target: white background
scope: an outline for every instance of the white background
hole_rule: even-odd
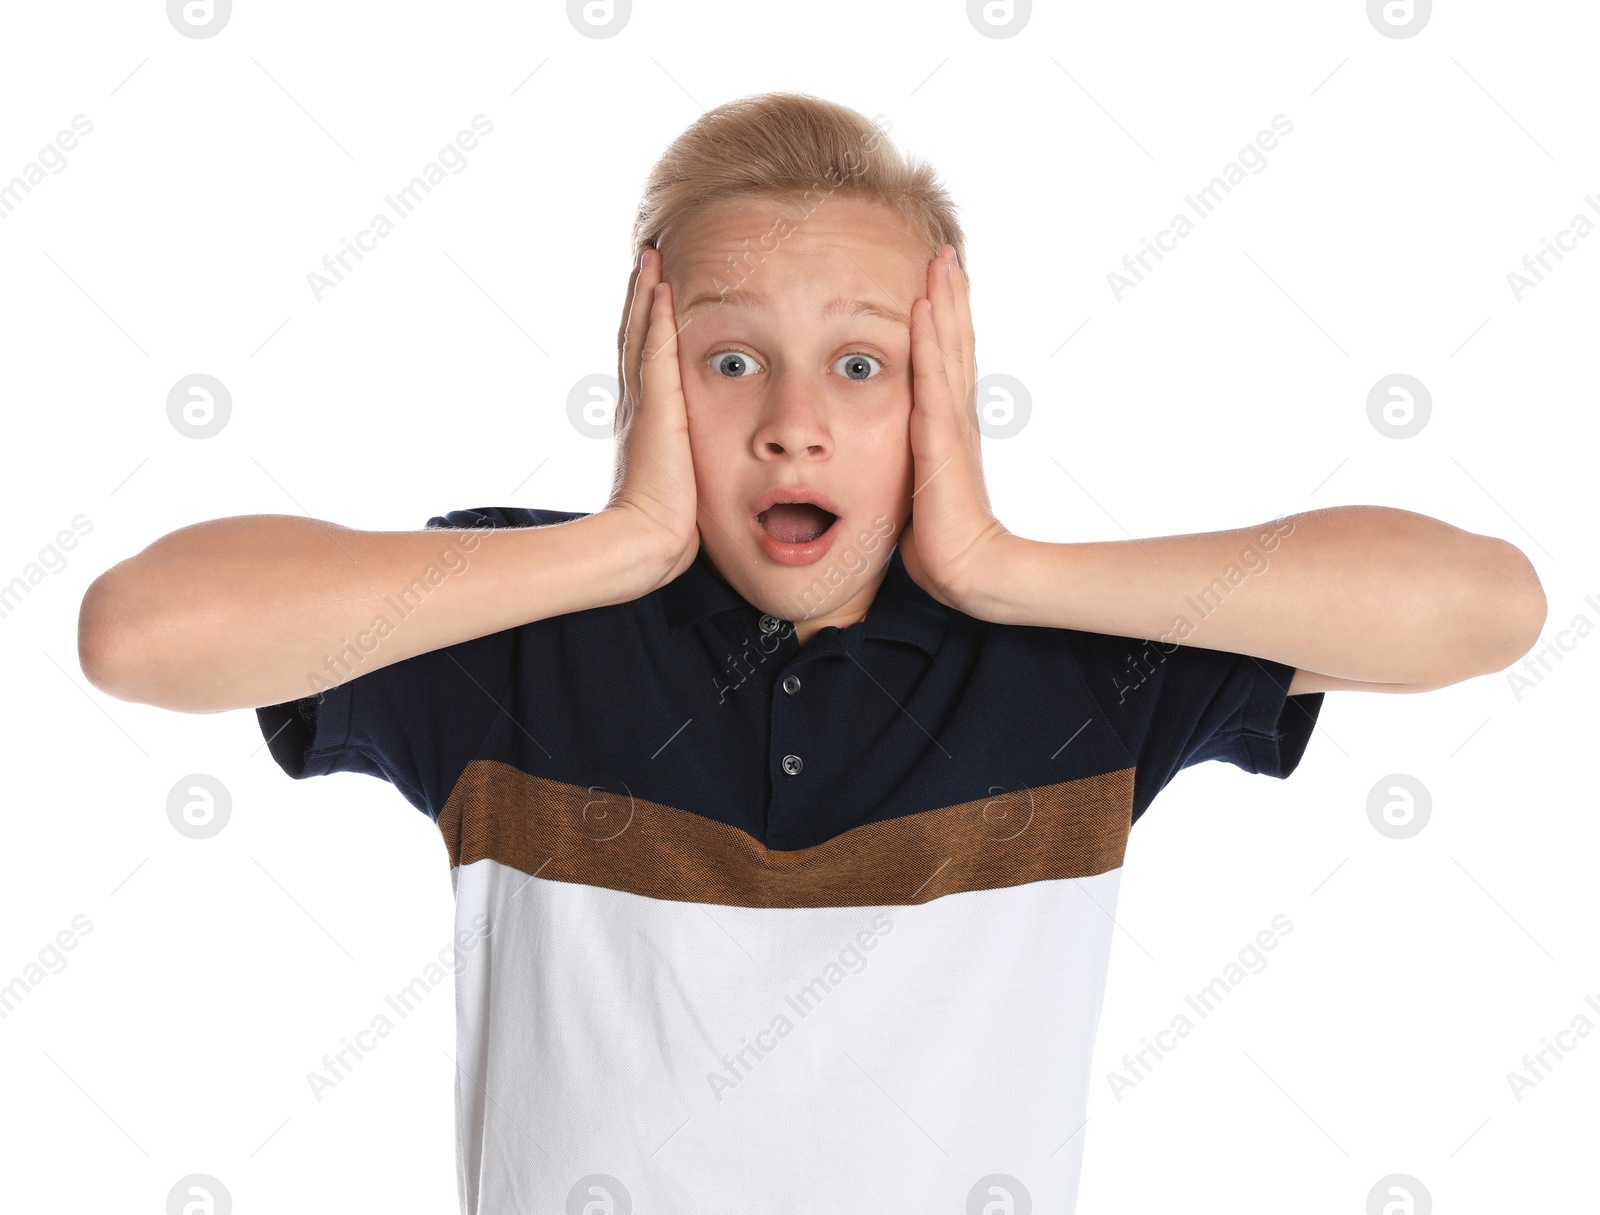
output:
[[[446,510],[494,504],[598,510],[609,486],[611,443],[579,436],[566,417],[569,388],[613,368],[633,209],[653,158],[705,108],[757,91],[807,91],[890,121],[896,145],[935,164],[962,208],[981,366],[1024,382],[1034,414],[1021,436],[984,445],[996,513],[1017,533],[1055,542],[1225,529],[1340,503],[1390,504],[1513,541],[1535,562],[1550,602],[1546,639],[1600,609],[1591,532],[1598,235],[1584,240],[1519,303],[1505,277],[1600,195],[1592,74],[1600,18],[1585,4],[1448,3],[1411,39],[1380,37],[1359,2],[1041,6],[1013,37],[982,37],[961,3],[639,4],[615,37],[581,37],[560,4],[239,4],[216,37],[186,39],[146,2],[7,6],[0,31],[0,183],[17,173],[80,112],[94,129],[0,224],[6,519],[0,582],[18,575],[80,513],[93,531],[1,621],[10,797],[0,894],[0,985],[13,981],[81,913],[94,927],[0,1022],[0,1152],[16,1209],[161,1211],[177,1178],[201,1171],[224,1181],[239,1211],[454,1210],[452,993],[441,988],[319,1103],[305,1080],[449,942],[453,906],[439,832],[386,784],[351,773],[292,784],[270,759],[250,711],[190,716],[110,699],[89,687],[75,659],[77,605],[95,575],[182,524],[246,513],[304,514],[357,527],[412,530]],[[1211,763],[1182,773],[1133,833],[1096,1062],[1081,1211],[1363,1212],[1377,1179],[1401,1171],[1422,1180],[1440,1212],[1566,1209],[1562,1195],[1591,1192],[1600,1033],[1587,1038],[1519,1103],[1505,1076],[1597,999],[1595,795],[1579,772],[1593,745],[1594,640],[1582,638],[1520,700],[1502,674],[1414,697],[1331,693],[1301,768],[1285,783]],[[320,303],[305,277],[480,112],[493,134]],[[1105,1079],[1281,912],[1295,925],[1268,961],[1120,1102]],[[1252,174],[1119,304],[1105,278],[1280,113],[1294,126]],[[1388,840],[1367,821],[1367,792],[1389,773],[1412,774],[1432,793],[1433,819],[1411,840]],[[165,818],[168,789],[196,771],[227,785],[233,818],[213,840],[184,839]],[[1367,390],[1397,370],[1426,383],[1434,410],[1421,434],[1397,441],[1368,422]],[[233,415],[215,438],[185,438],[166,418],[167,390],[196,371],[228,386]]]

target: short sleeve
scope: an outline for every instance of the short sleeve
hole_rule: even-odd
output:
[[[1134,822],[1181,769],[1209,760],[1223,760],[1251,773],[1287,778],[1299,764],[1319,715],[1325,693],[1286,694],[1296,669],[1283,663],[1230,652],[1138,639],[1072,631],[1069,644],[1091,695],[1135,764]]]
[[[272,758],[294,780],[337,772],[358,772],[389,781],[416,808],[435,820],[457,779],[474,756],[509,696],[518,667],[519,630],[513,629],[473,639],[349,676],[313,695],[254,710]],[[429,518],[427,529],[451,529],[537,526],[580,517],[578,513],[516,508],[478,508]],[[469,567],[470,557],[459,551],[453,558],[444,549],[429,582]],[[403,627],[403,613],[417,606],[393,597],[379,615],[392,627]],[[344,671],[354,666],[362,639],[356,637],[344,652]],[[376,621],[364,644],[381,634]],[[339,667],[331,667],[329,679],[338,678]]]

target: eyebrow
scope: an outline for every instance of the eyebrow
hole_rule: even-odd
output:
[[[822,306],[821,315],[824,319],[839,314],[879,318],[909,329],[911,322],[910,316],[892,304],[837,296]],[[735,288],[701,292],[691,297],[687,304],[674,310],[680,319],[698,307],[717,305],[725,306],[737,305],[758,310],[770,308],[770,300],[760,292],[744,288]]]

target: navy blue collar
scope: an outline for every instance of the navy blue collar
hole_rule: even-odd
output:
[[[901,641],[918,647],[930,656],[936,654],[949,622],[950,610],[931,596],[908,575],[897,547],[891,553],[885,576],[863,622],[859,622],[842,631],[845,635],[859,630],[864,639]],[[749,614],[753,628],[763,613],[748,602],[716,571],[702,545],[693,563],[677,578],[660,590],[668,629],[674,632],[715,614],[738,610]]]

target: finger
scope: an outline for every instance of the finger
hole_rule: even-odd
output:
[[[961,345],[963,339],[956,311],[953,277],[953,255],[947,259],[942,248],[941,253],[935,264],[935,283],[929,299],[933,302],[934,328],[946,365],[946,373],[953,404],[965,405],[964,395],[958,403],[955,398],[958,389],[964,389],[966,381],[965,355]]]
[[[932,300],[936,287],[936,275],[939,262],[938,255],[924,266],[924,290],[921,298]],[[924,323],[933,328],[932,313],[923,314],[916,308],[914,299],[911,310],[912,322],[913,350],[915,346],[916,330]],[[934,336],[937,342],[937,335],[935,331]]]
[[[629,384],[626,375],[626,360],[629,343],[628,336],[642,264],[641,256],[636,254],[635,262],[627,285],[617,337],[616,408],[614,414],[614,434],[620,434],[625,429]]]
[[[662,282],[650,300],[647,335],[641,343],[642,369],[642,399],[646,417],[659,434],[687,428],[687,421],[678,360],[677,329],[670,284]]]
[[[619,436],[625,433],[630,420],[632,390],[628,375],[628,356],[631,344],[629,336],[630,323],[635,311],[638,286],[643,264],[642,256],[636,255],[626,291],[617,337],[616,399],[613,420],[613,436]],[[618,447],[618,460],[622,450]]]
[[[648,245],[644,251],[647,255],[647,264],[636,268],[630,282],[629,309],[623,337],[623,346],[619,354],[619,371],[627,378],[619,379],[620,390],[629,398],[637,400],[642,392],[642,382],[640,377],[641,355],[650,326],[653,288],[661,279],[659,251]]]
[[[963,268],[957,263],[952,272],[952,280],[958,325],[960,331],[964,361],[965,380],[963,402],[976,424],[976,380],[975,333],[970,307],[969,284]]]
[[[938,416],[939,412],[950,408],[950,386],[947,375],[946,362],[935,333],[934,308],[931,299],[919,299],[912,303],[912,345],[914,412],[927,411],[930,416]]]

